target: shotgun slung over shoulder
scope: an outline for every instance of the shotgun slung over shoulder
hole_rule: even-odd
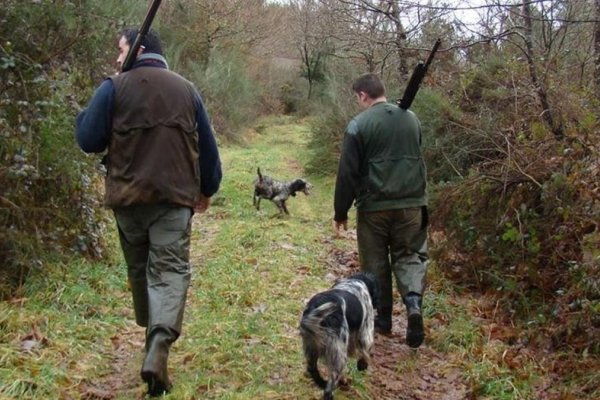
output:
[[[421,83],[435,55],[441,43],[441,39],[437,39],[425,63],[421,61],[418,63],[410,78],[402,98],[397,101],[398,106],[403,109],[407,110],[411,106],[414,99]]]

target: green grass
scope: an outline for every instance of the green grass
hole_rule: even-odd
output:
[[[75,262],[70,265],[46,265],[44,271],[30,277],[23,297],[10,303],[6,302],[0,303],[0,398],[21,399],[59,398],[78,397],[77,385],[81,382],[103,373],[110,363],[110,339],[126,321],[125,317],[128,298],[125,294],[123,269],[113,266],[108,274],[106,265]]]
[[[436,292],[428,296],[425,311],[426,320],[431,326],[432,333],[430,339],[431,346],[440,352],[448,355],[448,363],[458,363],[463,369],[463,376],[469,384],[474,396],[479,399],[502,400],[535,399],[534,384],[543,370],[531,358],[508,365],[506,356],[510,354],[511,347],[502,340],[493,340],[485,330],[491,328],[490,321],[475,316],[478,299],[474,299],[467,293],[460,293],[458,288],[449,286],[449,282],[444,280],[434,263],[430,271]]]

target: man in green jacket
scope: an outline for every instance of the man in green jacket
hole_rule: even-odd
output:
[[[338,237],[342,228],[347,229],[348,212],[354,201],[357,209],[357,231],[358,247],[361,269],[376,275],[382,289],[375,324],[377,332],[391,334],[393,297],[392,286],[392,272],[407,310],[408,325],[406,335],[407,344],[413,348],[419,347],[424,339],[424,328],[421,308],[426,276],[427,250],[427,214],[426,169],[421,150],[421,125],[414,113],[387,102],[384,85],[375,74],[364,74],[355,81],[352,88],[363,111],[350,121],[346,129],[336,182],[334,205],[335,212],[333,224]]]

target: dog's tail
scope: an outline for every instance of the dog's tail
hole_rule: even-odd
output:
[[[262,182],[263,181],[263,177],[260,170],[260,167],[257,167],[257,172],[259,180],[259,182]]]
[[[301,320],[300,327],[301,333],[305,333],[323,337],[321,334],[331,330],[326,321],[328,317],[337,312],[339,312],[344,316],[346,307],[345,302],[339,302],[341,303],[329,302],[324,303],[303,315]]]

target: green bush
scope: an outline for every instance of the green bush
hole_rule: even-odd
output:
[[[2,83],[0,94],[0,186],[0,258],[5,260],[1,274],[0,299],[9,296],[23,283],[32,268],[44,268],[44,258],[67,253],[77,252],[94,257],[102,256],[105,215],[94,188],[99,175],[95,171],[98,158],[86,157],[77,147],[73,139],[74,119],[79,107],[77,103],[85,101],[103,74],[101,67],[115,40],[116,15],[125,15],[122,2],[93,1],[76,3],[67,1],[39,2],[5,1],[0,12],[0,38],[0,75]]]
[[[462,113],[450,100],[441,94],[427,87],[423,87],[419,91],[411,109],[418,117],[422,124],[423,140],[423,152],[428,170],[428,179],[432,182],[439,182],[450,181],[467,173],[470,166],[479,160],[472,156],[472,149],[479,145],[482,140],[478,136],[471,134],[463,128]]]
[[[193,68],[190,77],[197,85],[205,101],[211,120],[218,135],[222,135],[229,140],[239,140],[242,136],[243,127],[251,125],[263,112],[262,101],[263,89],[249,74],[243,57],[235,50],[222,50],[214,49],[206,70],[202,69],[200,65]]]
[[[279,99],[283,106],[283,112],[286,114],[301,114],[307,112],[307,104],[308,102],[305,91],[303,89],[303,82],[298,79],[293,80],[288,80],[281,85],[280,90]]]
[[[350,96],[349,93],[344,96],[339,93],[340,90],[334,87],[331,91],[320,97],[318,101],[314,102],[312,106],[315,111],[312,121],[312,133],[309,144],[309,148],[311,156],[306,167],[306,171],[311,174],[320,175],[328,175],[336,172],[340,155],[342,142],[346,126],[355,114],[359,111],[355,101],[354,96]]]
[[[346,126],[353,117],[360,112],[355,96],[351,89],[352,83],[362,72],[358,72],[355,65],[341,62],[334,67],[330,67],[326,80],[314,88],[313,97],[308,104],[308,108],[312,126],[311,135],[309,143],[310,157],[306,167],[308,173],[319,175],[328,175],[336,172],[337,168],[343,139]]]

